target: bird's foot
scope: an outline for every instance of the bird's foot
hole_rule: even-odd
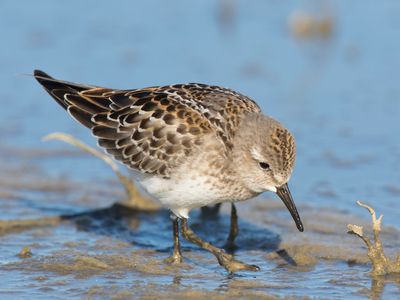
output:
[[[169,258],[164,259],[164,263],[170,264],[172,265],[179,264],[183,262],[183,260],[182,256],[180,252],[177,252],[173,251],[175,252],[168,257]]]
[[[244,270],[249,271],[253,271],[255,272],[260,270],[259,266],[253,265],[249,265],[242,262],[234,259],[232,255],[222,251],[217,255],[216,256],[220,265],[224,267],[228,272],[233,273],[235,272]]]

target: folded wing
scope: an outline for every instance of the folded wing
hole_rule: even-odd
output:
[[[215,86],[196,84],[175,85],[160,87],[152,87],[134,90],[115,90],[87,85],[83,85],[55,79],[43,72],[36,70],[34,76],[50,95],[79,122],[90,129],[97,138],[99,146],[103,147],[107,153],[131,168],[144,173],[169,177],[171,170],[177,166],[201,144],[205,135],[212,132],[228,148],[232,147],[231,143],[235,128],[239,123],[243,115],[249,112],[258,112],[259,108],[252,100],[231,90]]]

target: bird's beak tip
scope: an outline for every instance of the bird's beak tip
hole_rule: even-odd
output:
[[[277,188],[277,194],[281,199],[284,203],[288,209],[292,217],[295,222],[296,226],[300,232],[304,232],[304,227],[303,225],[300,217],[295,204],[292,197],[287,183]]]

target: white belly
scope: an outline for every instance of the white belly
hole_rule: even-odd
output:
[[[197,175],[199,176],[188,176],[177,179],[166,179],[154,176],[145,178],[140,182],[146,190],[160,201],[163,206],[170,209],[179,217],[188,218],[189,209],[197,208],[230,200],[222,190],[215,187],[209,182],[210,178],[208,177]]]

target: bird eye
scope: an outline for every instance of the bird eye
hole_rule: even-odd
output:
[[[270,168],[269,164],[265,162],[260,162],[259,165],[261,168],[266,170]]]

